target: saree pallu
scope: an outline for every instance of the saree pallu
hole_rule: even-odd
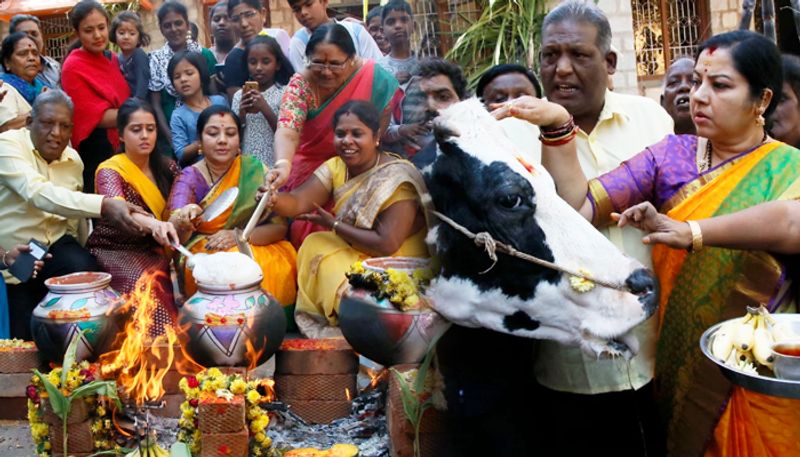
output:
[[[715,365],[704,357],[697,346],[702,332],[720,321],[744,315],[747,307],[765,303],[772,313],[786,311],[792,304],[792,290],[785,268],[776,258],[765,252],[707,248],[695,254],[656,245],[653,250],[653,262],[662,286],[660,314],[662,324],[656,362],[656,381],[668,438],[667,449],[670,456],[778,457],[800,455],[800,401],[765,396],[731,385]],[[725,165],[688,183],[660,208],[672,218],[681,221],[707,218],[735,212],[764,202],[800,197],[800,182],[797,171],[800,166],[800,151],[779,142],[765,144]],[[705,150],[705,142],[701,140],[697,150]]]
[[[311,338],[327,336],[324,329],[338,325],[338,313],[339,301],[347,283],[345,274],[356,261],[363,260],[372,256],[356,249],[331,231],[313,233],[308,236],[298,252],[298,290],[296,319],[302,333]],[[422,197],[427,191],[418,170],[410,162],[403,160],[393,160],[345,182],[346,166],[337,156],[323,164],[316,174],[332,192],[334,203],[333,210],[338,221],[363,229],[371,230],[379,214],[394,203],[409,200],[422,201]],[[424,240],[428,230],[422,228],[404,241],[400,247],[392,256],[430,257]]]
[[[207,251],[206,244],[209,236],[223,230],[230,230],[244,227],[255,209],[258,187],[263,184],[265,170],[261,162],[255,156],[239,156],[234,161],[228,172],[208,192],[198,204],[204,208],[226,190],[232,187],[239,186],[239,194],[233,206],[217,217],[200,225],[197,231],[185,245],[192,253],[211,253],[219,251]],[[250,245],[254,259],[262,269],[263,275],[261,287],[268,292],[284,307],[290,306],[295,302],[297,269],[296,252],[288,241],[283,240],[266,245]],[[195,293],[197,289],[192,273],[186,266],[186,257],[180,256],[177,264],[178,274],[185,295],[189,296]],[[234,246],[226,252],[238,252],[238,248]]]
[[[170,271],[170,256],[149,234],[136,236],[130,235],[101,220],[91,234],[87,242],[87,248],[96,258],[101,268],[112,275],[111,287],[121,293],[128,294],[135,291],[140,278],[150,275],[149,280],[152,285],[152,298],[157,301],[157,307],[153,317],[153,325],[150,329],[151,336],[163,335],[165,327],[174,325],[177,314]],[[118,154],[98,165],[95,180],[98,193],[114,198],[119,198],[145,209],[157,219],[162,221],[166,203],[164,197],[156,185],[124,154]],[[174,176],[180,171],[174,161],[169,167]]]
[[[291,173],[285,185],[285,190],[291,190],[302,184],[325,161],[335,156],[335,150],[333,144],[333,120],[335,112],[349,100],[368,100],[381,112],[389,105],[396,93],[398,84],[392,75],[372,61],[366,61],[361,68],[350,77],[337,92],[318,108],[309,110],[301,132],[298,148],[292,159]],[[307,235],[315,231],[324,230],[324,228],[305,221],[293,221],[291,225],[290,238],[295,246],[299,247]],[[328,211],[331,207],[329,203],[325,207]]]

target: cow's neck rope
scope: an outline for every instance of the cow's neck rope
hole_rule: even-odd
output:
[[[432,212],[436,217],[475,242],[476,246],[482,246],[493,263],[490,267],[480,274],[483,274],[491,270],[496,264],[498,260],[496,253],[498,251],[506,254],[568,275],[577,278],[609,288],[623,291],[630,292],[629,288],[624,284],[609,282],[595,278],[581,271],[576,271],[520,251],[513,247],[497,241],[487,232],[482,232],[475,234],[452,219],[437,211],[433,210]]]

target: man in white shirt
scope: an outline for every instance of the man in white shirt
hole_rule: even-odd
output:
[[[32,310],[47,292],[44,281],[49,278],[75,272],[97,270],[98,266],[93,256],[77,242],[77,231],[80,219],[104,217],[121,229],[138,234],[140,227],[130,214],[137,209],[124,201],[99,195],[82,193],[83,183],[83,164],[77,152],[68,145],[72,132],[73,103],[62,90],[53,89],[40,94],[34,102],[28,129],[11,130],[0,134],[0,221],[0,244],[7,246],[27,244],[32,238],[48,246],[53,258],[47,261],[37,277],[22,283],[5,269],[2,274],[7,285],[11,333],[12,337],[30,340],[30,318]]]
[[[328,0],[287,0],[296,19],[304,27],[295,33],[290,42],[289,58],[296,72],[300,72],[306,65],[305,52],[306,46],[314,30],[325,23],[336,22],[345,27],[353,40],[357,55],[362,58],[376,61],[383,55],[375,41],[361,23],[347,20],[339,21],[328,17],[327,12]]]
[[[543,23],[540,62],[542,85],[548,99],[565,107],[580,128],[575,141],[582,170],[589,179],[610,171],[648,146],[659,141],[673,130],[673,120],[658,104],[648,98],[611,92],[607,88],[607,78],[616,71],[617,55],[610,47],[611,31],[607,17],[594,3],[568,0],[549,12]],[[547,341],[540,342],[534,370],[538,383],[542,386],[541,407],[535,413],[547,418],[544,433],[562,455],[581,455],[589,442],[599,455],[630,456],[661,455],[662,446],[652,393],[657,321],[653,317],[635,329],[641,345],[639,354],[630,361],[589,358],[578,349]],[[642,233],[628,228],[609,227],[600,231],[618,247],[647,266],[651,266],[650,251],[641,241]]]

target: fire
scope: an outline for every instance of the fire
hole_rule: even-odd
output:
[[[245,338],[245,346],[246,348],[245,357],[248,362],[247,371],[251,371],[258,367],[259,361],[264,353],[266,349],[266,337],[265,335],[263,344],[261,345],[261,349],[256,349],[252,342],[250,338]],[[249,328],[253,328],[252,326]]]
[[[158,306],[157,296],[158,276],[163,273],[146,272],[137,282],[133,291],[125,297],[127,309],[135,309],[133,316],[127,321],[124,331],[118,335],[114,345],[118,350],[102,355],[100,360],[103,377],[116,376],[117,383],[129,400],[140,406],[148,402],[156,402],[166,393],[163,387],[163,379],[172,366],[175,356],[176,333],[171,327],[165,326],[163,335],[153,336],[153,318]]]
[[[347,401],[351,401],[352,399],[351,393],[349,388],[345,388],[345,394]]]
[[[375,389],[382,379],[383,380],[387,376],[388,370],[384,368],[379,371],[375,371],[375,370],[368,367],[362,366],[360,370],[370,378],[370,383],[367,387],[367,389]]]

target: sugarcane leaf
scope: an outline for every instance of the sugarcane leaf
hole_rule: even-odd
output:
[[[115,381],[93,381],[77,388],[70,394],[69,398],[72,400],[83,397],[98,395],[104,396],[118,401],[118,396]]]
[[[66,416],[69,411],[69,406],[68,401],[61,391],[45,376],[37,370],[32,371],[39,377],[47,392],[49,402],[54,414],[61,418],[62,420],[66,420]]]
[[[401,373],[392,367],[390,370],[393,374],[400,388],[401,398],[405,415],[408,420],[412,423],[416,423],[419,416],[419,398],[412,392],[410,387]]]
[[[61,385],[66,387],[68,374],[74,366],[77,355],[77,350],[78,344],[85,331],[83,329],[79,329],[73,336],[65,352],[63,361],[61,377]]]

